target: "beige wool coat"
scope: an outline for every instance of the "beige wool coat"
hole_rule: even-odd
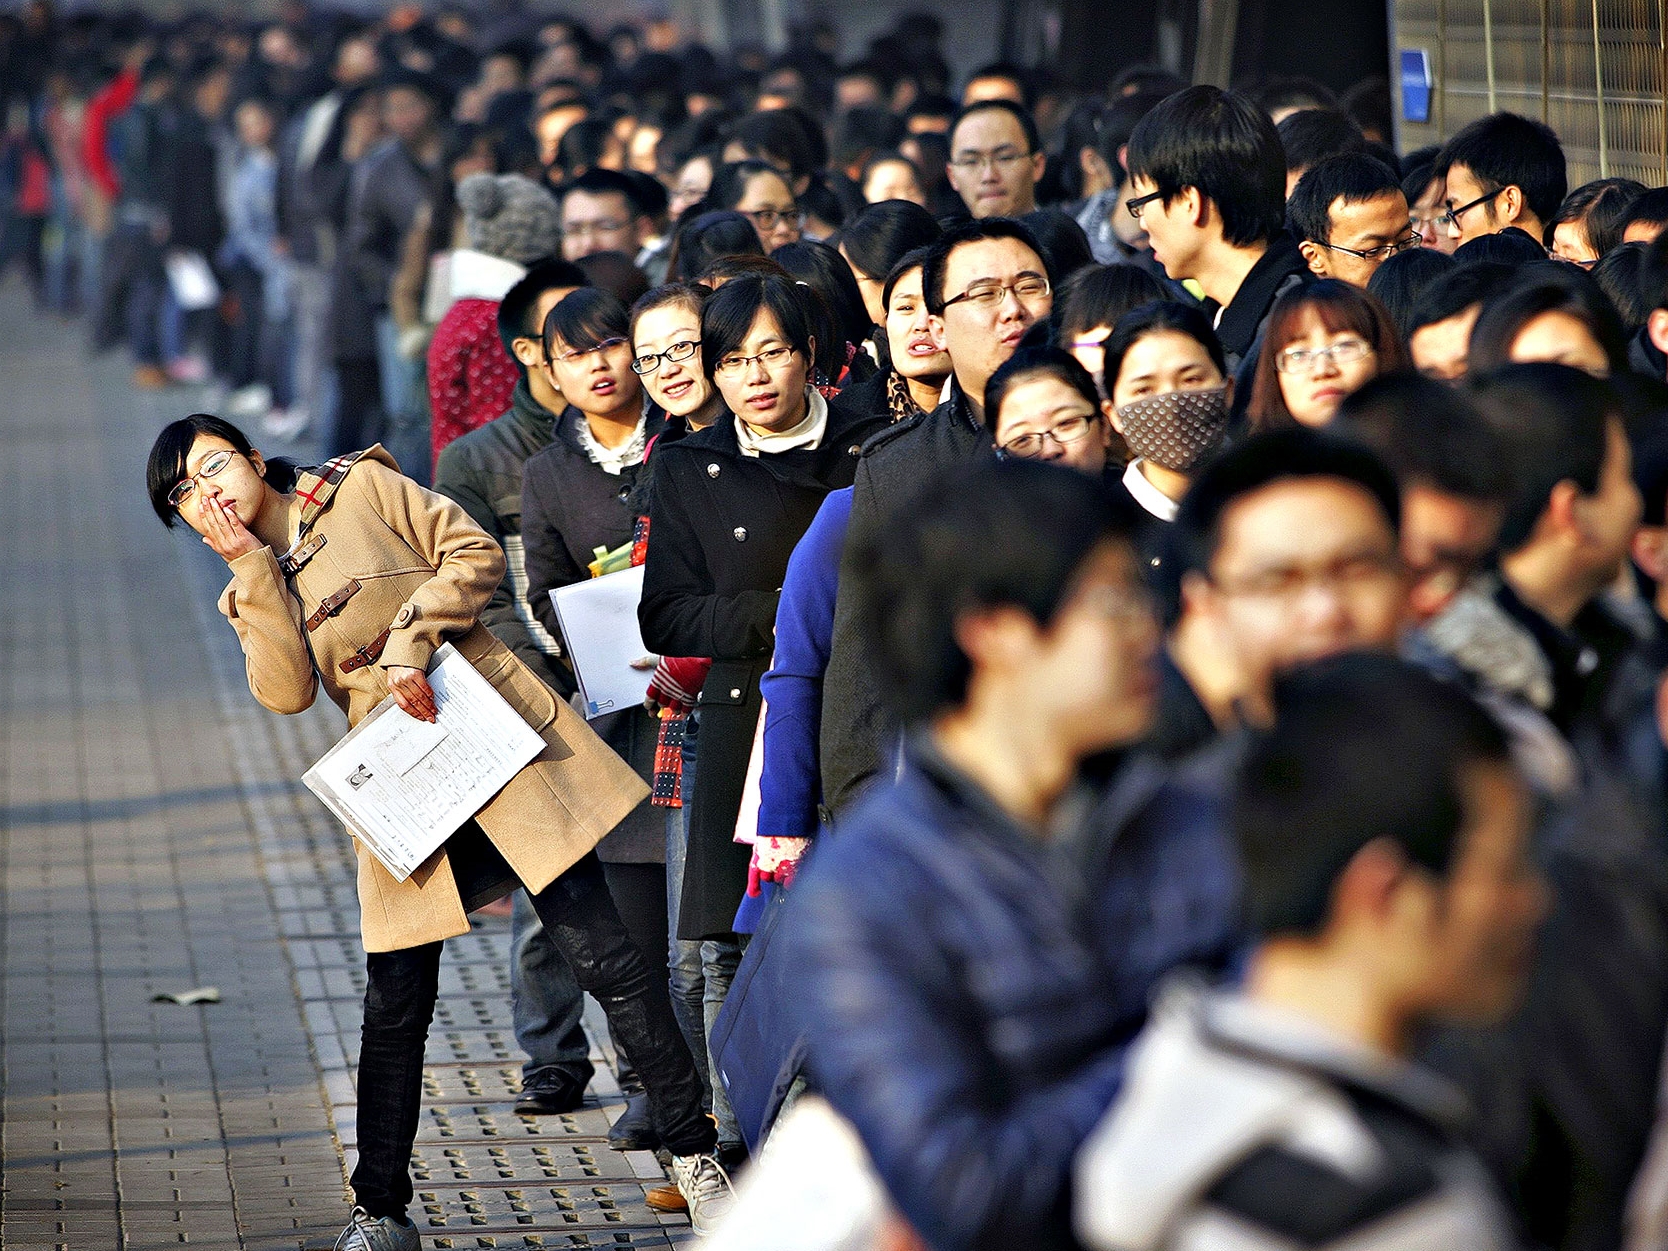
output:
[[[293,555],[304,560],[287,581],[270,546],[231,561],[232,580],[218,604],[243,645],[250,689],[262,705],[278,713],[295,714],[311,706],[320,688],[356,724],[389,693],[383,665],[427,668],[434,651],[449,640],[543,738],[547,747],[477,814],[478,824],[527,888],[541,891],[588,852],[647,795],[645,785],[585,722],[477,620],[506,567],[501,549],[458,505],[402,477],[393,458],[378,445],[350,468]],[[467,933],[470,927],[444,846],[402,883],[356,840],[362,935],[367,952],[399,950]],[[303,474],[302,491],[316,481]]]

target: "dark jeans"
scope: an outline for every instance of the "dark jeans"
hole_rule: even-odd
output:
[[[664,1145],[678,1156],[711,1152],[717,1132],[702,1110],[702,1086],[661,986],[620,922],[598,860],[590,853],[531,901],[547,932],[556,940],[579,982],[604,1007],[616,1045],[629,1055],[648,1092],[653,1123]],[[357,1202],[374,1217],[402,1214],[414,1194],[408,1168],[420,1113],[424,1048],[437,997],[441,942],[399,951],[367,954],[368,979],[358,1080],[359,1160],[351,1179]]]

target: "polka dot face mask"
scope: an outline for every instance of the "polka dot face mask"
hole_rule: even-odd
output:
[[[1179,390],[1141,397],[1116,409],[1125,440],[1136,456],[1176,472],[1188,472],[1221,443],[1228,423],[1227,385],[1203,390]]]

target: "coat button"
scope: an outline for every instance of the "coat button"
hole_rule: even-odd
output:
[[[720,472],[720,466],[716,463],[709,463],[706,470],[710,478],[715,478],[719,476]]]
[[[861,445],[853,444],[848,450],[848,454],[852,456],[859,456],[861,453]]]
[[[737,542],[745,541],[749,535],[745,527],[736,527],[733,531],[733,536]]]
[[[729,693],[731,699],[740,699],[742,694],[740,688],[732,688]]]

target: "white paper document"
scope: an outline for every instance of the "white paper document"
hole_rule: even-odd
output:
[[[557,588],[550,593],[575,672],[586,719],[642,705],[656,660],[644,647],[636,613],[642,595],[644,568],[640,566]]]
[[[449,836],[490,801],[521,768],[543,751],[544,740],[450,643],[437,650],[427,676],[435,695],[437,722],[418,721],[399,709],[391,694],[304,774],[304,782],[401,882],[410,876]]]

